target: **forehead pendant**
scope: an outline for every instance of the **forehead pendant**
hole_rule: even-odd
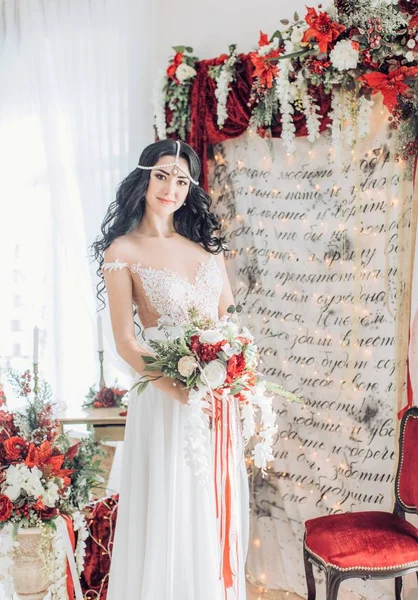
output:
[[[181,167],[179,163],[180,149],[180,142],[176,139],[176,147],[177,145],[175,161],[174,163],[163,164],[164,167],[168,167],[173,166],[173,172],[172,170],[173,175],[178,175],[180,172],[188,178],[194,185],[199,185],[199,182],[195,180]],[[147,166],[137,165],[137,168],[145,170],[160,169],[162,165]]]

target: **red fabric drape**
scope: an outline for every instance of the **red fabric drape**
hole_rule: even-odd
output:
[[[248,55],[240,54],[236,66],[236,80],[232,85],[228,96],[227,107],[228,117],[223,127],[220,131],[217,124],[217,101],[215,95],[216,83],[209,75],[210,67],[222,64],[226,56],[206,60],[198,61],[195,65],[197,73],[190,92],[190,128],[186,140],[197,153],[201,161],[202,169],[200,184],[207,192],[208,186],[207,155],[208,145],[217,143],[240,136],[248,129],[252,108],[249,104],[251,90],[253,82],[254,67]],[[324,130],[330,122],[328,116],[331,100],[330,95],[324,93],[320,88],[310,88],[310,92],[315,98],[320,107],[323,117],[320,130]],[[306,120],[304,114],[296,112],[294,119],[296,130],[296,136],[307,136]],[[281,133],[280,115],[277,115],[277,122],[272,128],[272,137],[280,137]],[[167,121],[171,116],[167,114]]]

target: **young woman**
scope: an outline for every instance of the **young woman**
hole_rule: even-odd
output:
[[[237,450],[238,457],[232,492],[235,498],[235,528],[226,552],[221,549],[214,485],[202,486],[184,458],[184,441],[188,394],[181,382],[163,377],[149,385],[142,395],[131,392],[125,435],[122,481],[107,600],[245,600],[245,564],[248,542],[248,482],[241,441]],[[211,200],[198,184],[201,163],[192,148],[184,143],[166,140],[149,145],[142,151],[138,166],[119,186],[115,201],[110,205],[101,228],[103,236],[92,245],[99,264],[98,273],[102,280],[98,287],[98,298],[106,286],[117,353],[140,375],[144,375],[143,354],[152,354],[146,341],[175,333],[175,326],[189,321],[188,310],[193,307],[202,315],[216,319],[234,302],[223,258],[223,241],[217,216],[210,211]],[[140,318],[142,335],[136,339],[134,313]]]

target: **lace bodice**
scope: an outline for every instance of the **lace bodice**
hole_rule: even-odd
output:
[[[130,265],[117,259],[111,263],[104,263],[101,269],[110,271],[127,268],[141,279],[139,297],[134,299],[137,305],[139,316],[144,327],[151,327],[163,324],[174,325],[186,323],[189,319],[187,310],[194,307],[201,315],[214,319],[218,319],[218,305],[223,283],[222,276],[214,255],[210,255],[207,259],[200,261],[198,269],[192,282],[186,277],[168,268],[157,269],[143,266],[140,262]]]

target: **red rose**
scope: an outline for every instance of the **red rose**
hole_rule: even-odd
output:
[[[101,406],[106,407],[110,407],[114,406],[115,402],[115,395],[112,389],[104,387],[99,390],[99,391],[96,396],[96,401],[100,402]]]
[[[48,521],[54,518],[58,513],[58,512],[57,508],[53,507],[53,508],[48,507],[44,510],[39,510],[39,515],[42,521]]]
[[[21,457],[22,451],[26,446],[26,441],[24,438],[17,436],[13,436],[8,439],[4,441],[4,446],[7,460],[17,460]]]
[[[0,389],[0,406],[4,406],[2,405],[6,404],[6,397],[4,392],[3,389]]]
[[[5,495],[4,494],[0,494],[0,521],[2,522],[6,522],[9,518],[11,514],[13,509],[13,505],[9,498]]]

